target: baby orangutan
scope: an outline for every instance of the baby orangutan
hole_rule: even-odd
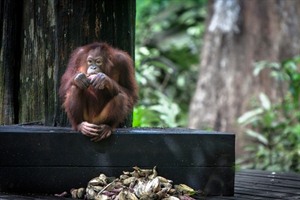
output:
[[[93,43],[78,48],[73,52],[69,61],[66,71],[62,77],[59,94],[63,102],[63,106],[67,114],[69,120],[72,125],[73,129],[80,131],[82,134],[92,138],[91,141],[99,141],[110,136],[115,128],[122,123],[131,111],[138,98],[138,90],[133,67],[133,62],[129,55],[125,52],[114,48],[105,43]]]

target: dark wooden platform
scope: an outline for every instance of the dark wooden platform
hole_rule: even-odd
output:
[[[274,172],[247,170],[236,172],[234,197],[215,197],[203,198],[210,200],[251,200],[255,199],[260,200],[296,200],[300,200],[300,174],[292,173]]]
[[[108,176],[119,176],[124,171],[132,171],[132,166],[138,166],[144,168],[152,168],[156,165],[159,174],[172,180],[176,183],[184,183],[196,189],[201,190],[210,195],[233,195],[234,189],[235,138],[233,134],[186,129],[118,129],[111,137],[98,143],[91,142],[89,138],[68,128],[20,126],[0,126],[0,192],[21,193],[32,193],[53,194],[68,191],[72,188],[85,187],[88,181],[103,172]]]
[[[300,200],[300,174],[288,173],[284,173],[260,171],[248,170],[244,170],[242,171],[236,172],[235,179],[235,189],[234,196],[230,197],[221,196],[211,197],[203,197],[198,199],[213,200]],[[6,194],[0,193],[0,199],[7,200],[53,200],[66,199],[64,198],[59,198],[51,196],[40,196],[20,195]]]

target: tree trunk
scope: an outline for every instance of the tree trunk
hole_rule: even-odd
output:
[[[21,53],[20,48],[20,40],[19,35],[21,31],[21,24],[20,19],[22,15],[22,2],[16,3],[10,0],[4,0],[0,2],[0,23],[1,28],[0,33],[1,38],[0,43],[1,47],[0,54],[1,55],[0,62],[0,113],[1,111],[0,120],[1,123],[8,124],[17,123],[18,119],[18,107],[19,109],[18,100],[19,74]]]
[[[277,94],[277,87],[267,73],[262,73],[258,78],[253,76],[253,64],[257,61],[263,60],[274,61],[290,58],[300,53],[300,1],[296,0],[280,0],[276,1],[272,0],[266,0],[262,1],[258,0],[216,0],[210,2],[204,44],[202,51],[199,77],[196,91],[190,106],[189,121],[189,127],[194,128],[211,128],[215,130],[234,132],[238,133],[238,127],[236,123],[237,118],[249,108],[249,101],[257,96],[258,92],[264,92],[276,98]]]
[[[1,77],[0,82],[0,103],[1,113],[0,123],[5,124],[22,123],[38,121],[46,125],[57,125],[61,126],[67,124],[67,120],[58,97],[58,90],[60,82],[60,78],[64,72],[71,52],[77,47],[96,41],[103,41],[107,42],[113,46],[127,51],[130,55],[134,56],[135,0],[127,0],[123,1],[115,0],[90,0],[86,1],[70,0],[35,0],[31,1],[5,0],[0,3],[1,30],[2,38],[1,43],[0,62],[1,66],[0,73]]]

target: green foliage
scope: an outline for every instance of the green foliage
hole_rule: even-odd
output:
[[[279,82],[280,86],[289,88],[288,89],[279,101],[272,104],[268,96],[262,93],[259,95],[260,105],[256,106],[253,110],[247,112],[238,119],[238,122],[243,125],[249,127],[245,133],[253,139],[253,143],[246,146],[245,150],[249,153],[250,157],[241,161],[245,168],[253,168],[266,170],[283,171],[291,171],[300,172],[300,107],[299,103],[300,97],[300,74],[299,70],[300,64],[300,57],[296,57],[279,63],[258,62],[253,74],[258,75],[262,70],[269,69],[272,77]]]
[[[201,44],[201,37],[204,31],[205,7],[206,0],[188,0],[184,1],[152,0],[145,0],[143,1],[137,1],[136,45],[135,63],[136,67],[136,75],[140,90],[139,96],[140,100],[134,111],[134,118],[133,126],[145,127],[154,126],[171,127],[186,126],[187,120],[188,106],[196,84],[198,72],[198,67]]]

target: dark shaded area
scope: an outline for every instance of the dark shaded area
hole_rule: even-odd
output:
[[[119,176],[124,170],[132,171],[132,166],[138,166],[144,168],[152,168],[156,165],[159,174],[172,180],[177,184],[184,183],[198,190],[199,189],[210,195],[232,195],[234,184],[234,142],[235,136],[231,134],[216,133],[186,129],[119,129],[109,138],[96,144],[81,134],[64,128],[44,127],[5,126],[0,128],[0,156],[1,160],[0,169],[0,192],[35,193],[58,193],[76,187],[84,187],[90,179],[103,173],[109,176]]]
[[[2,108],[4,116],[4,124],[10,124],[17,123],[19,119],[19,100],[18,100],[20,81],[20,76],[18,72],[20,71],[21,59],[21,46],[22,24],[22,20],[21,20],[23,12],[22,8],[23,4],[22,1],[18,1],[18,3],[8,0],[4,0],[0,2],[0,23],[1,28],[0,31],[1,37],[0,44],[2,49],[3,55],[3,59],[1,59],[4,67],[0,70],[0,74],[2,75],[3,79],[0,83],[2,83],[3,91],[3,104],[6,106]]]

